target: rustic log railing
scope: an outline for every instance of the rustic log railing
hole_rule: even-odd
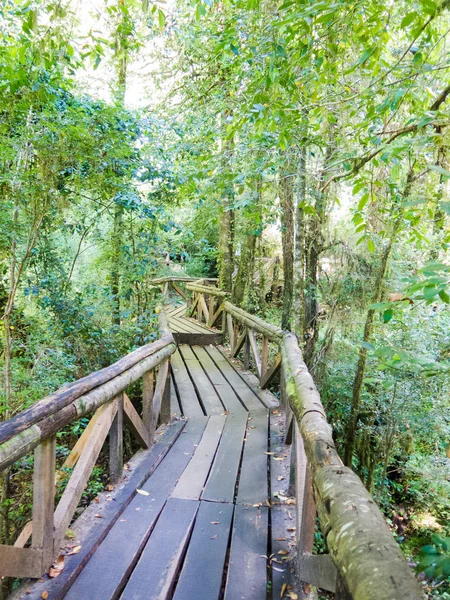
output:
[[[167,276],[155,279],[150,282],[152,286],[161,288],[164,297],[168,297],[171,290],[177,293],[182,299],[187,300],[188,296],[183,288],[184,285],[193,282],[198,282],[204,284],[208,283],[213,284],[218,280],[214,279],[199,279],[194,277],[174,276]]]
[[[333,592],[338,600],[418,600],[424,597],[421,589],[400,550],[379,509],[359,478],[352,470],[344,466],[336,450],[329,424],[315,384],[305,364],[295,335],[284,331],[231,304],[222,290],[195,282],[186,285],[186,290],[193,292],[193,300],[187,313],[212,326],[222,317],[222,333],[227,335],[232,357],[243,354],[244,368],[253,370],[258,377],[262,388],[266,387],[280,371],[280,394],[282,406],[286,411],[286,442],[292,443],[291,460],[292,481],[290,487],[296,497],[297,509],[297,573],[300,581]],[[314,555],[313,549],[316,515],[330,554]]]
[[[169,359],[176,347],[163,312],[160,316],[160,339],[138,349],[112,365],[66,386],[0,425],[0,472],[34,450],[33,500],[32,519],[24,528],[13,546],[0,545],[0,577],[40,577],[51,565],[61,545],[106,438],[109,433],[109,466],[111,484],[119,481],[123,470],[123,427],[126,422],[142,448],[149,448],[152,444],[157,424],[170,420]],[[56,470],[56,434],[69,423],[93,412],[91,420],[58,472]],[[142,419],[126,394],[127,387],[142,378]],[[74,469],[55,510],[55,484],[66,469]],[[31,535],[31,547],[25,547]]]

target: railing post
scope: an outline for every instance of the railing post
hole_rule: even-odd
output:
[[[246,335],[244,345],[244,360],[243,362],[244,370],[249,370],[250,360],[250,344],[249,331],[250,330],[246,329]]]
[[[33,513],[32,546],[42,550],[42,573],[52,564],[54,556],[54,514],[55,480],[56,442],[56,436],[51,436],[35,448],[34,455],[33,498]]]
[[[163,392],[162,397],[160,413],[160,423],[169,423],[171,415],[170,408],[170,382],[171,378],[170,374],[171,370],[170,364],[169,363],[168,373],[166,378]]]
[[[203,296],[203,294],[199,293],[199,300],[197,306],[197,318],[199,323],[201,323],[202,319],[202,316],[203,312],[201,300]]]
[[[149,434],[150,443],[152,443],[154,434],[153,413],[153,405],[154,383],[154,374],[152,370],[143,375],[142,411],[142,420]]]
[[[212,294],[211,296],[210,294],[208,303],[209,311],[209,318],[212,318],[213,314],[214,316],[215,304],[215,298]]]
[[[261,373],[260,380],[266,374],[268,367],[269,351],[268,342],[268,338],[264,336],[263,335],[262,341],[261,362]]]
[[[123,406],[124,402],[123,393],[120,393],[117,400],[118,409],[111,426],[109,434],[109,459],[110,481],[113,484],[117,483],[121,478],[123,469]]]

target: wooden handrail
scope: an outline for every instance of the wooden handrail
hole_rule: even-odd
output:
[[[319,393],[303,360],[296,336],[277,327],[235,306],[225,299],[215,311],[213,302],[208,311],[212,318],[205,314],[205,296],[224,298],[217,288],[212,289],[195,283],[185,287],[196,295],[189,314],[196,312],[200,321],[204,315],[209,326],[223,313],[222,330],[228,333],[231,355],[235,357],[244,352],[244,366],[248,369],[251,363],[259,378],[261,387],[267,386],[281,367],[281,397],[286,409],[294,418],[288,429],[294,432],[293,438],[296,442],[292,454],[297,495],[298,517],[297,535],[298,543],[298,573],[300,580],[335,592],[337,600],[418,600],[423,598],[423,593],[376,504],[357,475],[343,464],[337,452]],[[312,555],[316,512],[330,555]],[[268,364],[268,341],[276,344],[279,351],[270,368]],[[260,354],[255,333],[262,335],[262,349]]]

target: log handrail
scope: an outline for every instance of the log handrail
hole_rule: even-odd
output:
[[[287,442],[293,441],[292,456],[294,480],[290,485],[296,489],[298,510],[297,531],[297,571],[301,581],[332,591],[338,600],[418,600],[423,598],[422,590],[386,523],[383,515],[357,475],[343,464],[337,452],[319,393],[305,364],[296,336],[273,325],[235,306],[219,294],[220,290],[202,287],[196,283],[185,286],[196,295],[191,307],[191,315],[196,311],[200,322],[204,313],[205,296],[220,298],[221,303],[214,314],[214,305],[210,309],[215,323],[222,312],[222,334],[228,333],[231,355],[235,357],[242,351],[245,368],[253,367],[260,381],[261,388],[267,387],[281,367],[280,388],[282,402],[293,419],[288,424]],[[314,528],[316,513],[329,551],[329,555],[313,556]],[[269,342],[276,344],[279,350],[271,367],[268,366]],[[258,347],[255,332],[262,337],[261,355]],[[206,323],[212,326],[211,315]]]
[[[13,546],[0,545],[0,577],[40,577],[51,564],[60,547],[68,526],[78,505],[106,438],[109,434],[110,470],[110,482],[115,483],[120,479],[123,469],[123,425],[127,423],[141,447],[150,449],[158,421],[165,424],[170,418],[170,355],[177,349],[164,312],[160,310],[159,321],[160,339],[138,349],[108,367],[64,387],[0,425],[0,472],[4,470],[34,449],[33,520],[26,525]],[[56,509],[54,507],[55,485],[61,478],[61,471],[56,473],[56,434],[69,423],[92,412],[91,420],[62,466],[62,470],[74,469]],[[125,392],[127,387],[141,378],[143,379],[142,418],[137,412]],[[24,547],[32,534],[32,548]],[[154,372],[159,369],[155,380]]]

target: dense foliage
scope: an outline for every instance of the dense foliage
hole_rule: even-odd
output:
[[[99,2],[89,32],[80,32],[80,20],[68,3],[3,1],[0,5],[0,204],[0,309],[3,315],[1,416],[7,418],[62,384],[107,364],[152,337],[156,294],[150,280],[169,271],[165,258],[171,258],[171,273],[219,277],[220,285],[232,292],[233,301],[297,333],[307,362],[321,390],[342,457],[355,468],[384,511],[406,554],[416,562],[430,597],[449,598],[450,470],[449,372],[450,368],[449,164],[449,2],[429,0],[378,1],[240,0],[180,2],[170,6],[127,0]],[[9,475],[3,478],[2,539],[13,539],[28,518],[29,490],[22,490],[23,503],[9,510]],[[77,431],[70,431],[60,444],[63,450]],[[96,94],[99,85],[108,101]]]

